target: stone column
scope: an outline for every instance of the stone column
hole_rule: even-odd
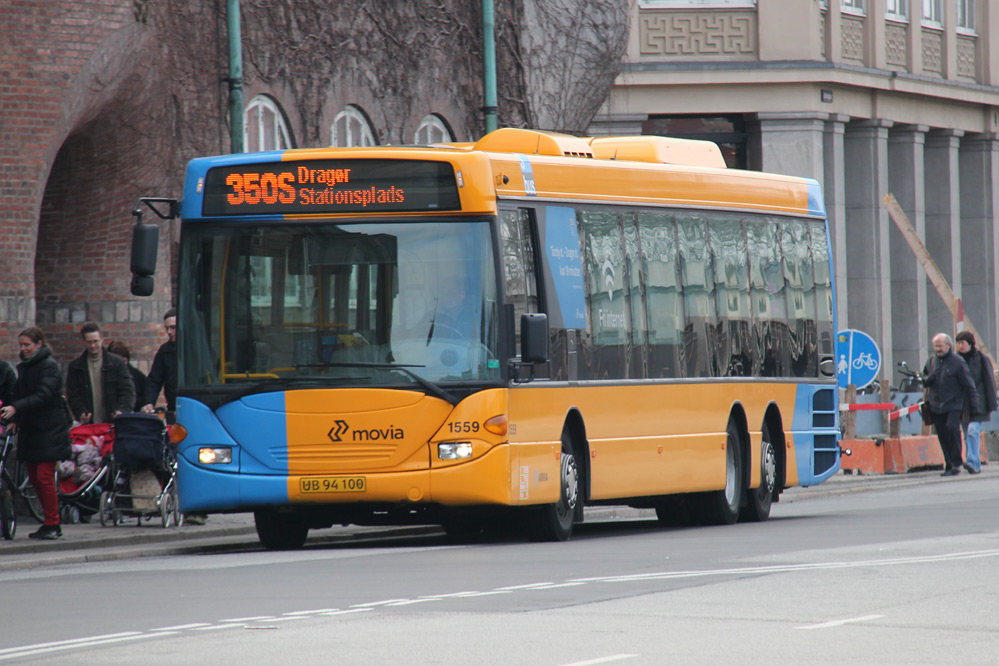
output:
[[[892,311],[892,356],[895,362],[905,360],[912,368],[919,369],[925,362],[928,336],[926,306],[927,298],[925,272],[895,223],[891,221],[889,234]],[[893,128],[888,138],[889,190],[899,203],[920,238],[925,238],[925,196],[924,153],[925,135],[929,128],[924,125],[906,125]],[[886,376],[894,379],[895,368],[885,367]]]
[[[927,134],[925,145],[926,221],[925,243],[931,256],[957,296],[962,296],[960,242],[960,187],[958,163],[960,142],[963,130],[934,130]],[[954,321],[947,305],[930,285],[927,300],[928,326],[931,335],[941,331],[953,335]]]
[[[837,301],[836,313],[838,329],[850,328],[846,305],[847,301],[846,266],[847,249],[845,187],[845,149],[844,144],[845,126],[850,117],[842,114],[830,114],[824,129],[824,181],[822,182],[829,225]]]
[[[817,179],[818,183],[823,183],[823,146],[825,123],[828,118],[828,113],[802,112],[788,113],[759,113],[762,166],[763,171]]]
[[[999,235],[996,231],[999,223],[999,135],[990,133],[966,136],[961,142],[959,156],[961,229],[960,236],[961,276],[964,310],[994,357],[999,353],[999,273],[994,262],[999,255]]]
[[[889,231],[890,219],[880,199],[888,189],[888,134],[893,121],[880,119],[853,122],[847,125],[845,137],[846,195],[846,209],[847,285],[846,294],[838,294],[839,299],[846,298],[850,327],[869,333],[882,350],[882,364],[891,368],[894,362],[891,350],[891,303],[889,249]]]

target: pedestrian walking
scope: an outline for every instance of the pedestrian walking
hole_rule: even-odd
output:
[[[945,469],[942,476],[959,475],[962,465],[961,436],[961,415],[965,404],[978,405],[978,396],[967,363],[957,354],[953,352],[953,342],[948,334],[939,333],[932,338],[934,356],[929,359],[924,369],[924,385],[928,390],[928,396],[933,422],[944,457]]]
[[[177,326],[176,309],[170,309],[165,313],[163,323],[168,340],[161,345],[156,353],[147,379],[144,404],[141,410],[146,413],[153,413],[155,405],[161,391],[164,393],[167,403],[167,411],[173,413],[176,409],[177,371],[176,342]]]
[[[981,423],[991,420],[991,412],[997,408],[996,389],[992,366],[987,357],[977,349],[974,335],[968,331],[962,331],[956,335],[956,348],[959,354],[966,362],[977,392],[978,399],[976,404],[965,403],[961,424],[965,442],[966,458],[963,466],[970,475],[981,473],[980,443]]]
[[[26,462],[29,478],[43,507],[44,523],[38,531],[30,534],[30,538],[52,540],[62,536],[56,480],[57,461],[70,459],[72,455],[69,431],[70,418],[62,393],[63,383],[61,371],[46,343],[43,331],[37,327],[31,327],[21,332],[18,338],[21,361],[18,366],[18,376],[15,384],[13,401],[0,408],[0,418],[14,422],[18,437],[17,450],[19,459]]]
[[[74,418],[82,424],[111,422],[118,414],[132,410],[135,402],[135,390],[125,360],[115,354],[104,352],[100,326],[95,322],[85,322],[80,330],[85,349],[80,356],[68,364],[66,387],[67,399]]]

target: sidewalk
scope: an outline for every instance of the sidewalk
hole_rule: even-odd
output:
[[[206,525],[163,528],[160,519],[144,521],[139,526],[136,519],[117,527],[102,527],[95,515],[90,523],[63,525],[63,537],[54,541],[34,541],[27,535],[38,528],[38,523],[28,516],[20,516],[14,541],[0,540],[0,572],[72,564],[202,552],[233,547],[254,550],[260,548],[251,513],[210,515]],[[781,504],[849,493],[890,489],[924,484],[974,482],[999,477],[999,465],[984,466],[982,474],[973,476],[963,473],[956,477],[942,478],[938,469],[895,475],[864,475],[840,473],[821,485],[809,488],[791,488],[782,495]],[[396,535],[400,536],[439,533],[439,528],[435,526],[370,527],[339,526],[310,532],[309,543],[333,543]],[[655,511],[623,507],[591,507],[586,510],[587,523],[618,519],[655,519]]]

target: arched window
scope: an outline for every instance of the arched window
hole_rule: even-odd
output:
[[[335,116],[331,131],[331,145],[335,147],[368,146],[377,146],[369,121],[361,109],[353,105],[348,105]]]
[[[244,129],[244,151],[250,152],[287,149],[293,147],[288,128],[282,111],[277,103],[267,95],[258,95],[252,99],[246,107]]]
[[[423,144],[446,143],[454,141],[453,135],[444,120],[436,114],[429,114],[422,119],[414,137],[414,144]]]

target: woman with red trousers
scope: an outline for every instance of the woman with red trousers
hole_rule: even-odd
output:
[[[70,459],[72,455],[69,429],[70,425],[62,393],[63,383],[61,371],[45,341],[43,330],[37,327],[29,327],[18,336],[21,361],[18,365],[18,376],[14,389],[12,402],[0,408],[0,418],[16,423],[18,458],[27,463],[29,478],[37,493],[43,508],[45,519],[43,526],[37,531],[30,534],[30,538],[51,540],[62,537],[56,481],[56,465],[59,460]]]

